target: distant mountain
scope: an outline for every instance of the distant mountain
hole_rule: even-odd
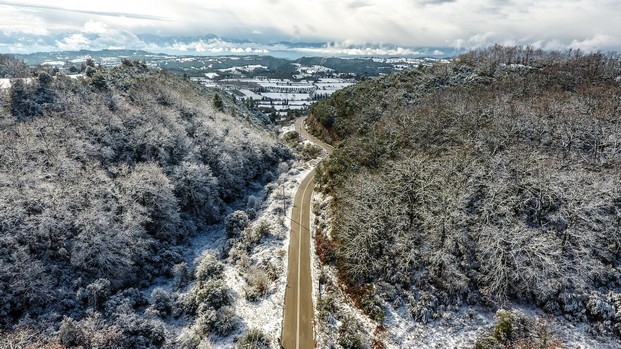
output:
[[[117,58],[124,57],[134,60],[143,60],[148,57],[158,56],[163,57],[168,55],[160,54],[156,54],[140,50],[113,50],[105,49],[100,51],[90,50],[69,51],[49,52],[41,52],[26,54],[17,54],[15,56],[30,65],[34,65],[43,64],[47,62],[68,62],[84,60],[86,57],[91,58],[97,62],[101,61],[105,58],[109,58],[113,57]]]
[[[256,40],[223,37],[208,33],[202,35],[186,36],[169,36],[150,34],[136,34],[124,31],[101,33],[73,32],[46,35],[0,32],[0,53],[28,54],[34,52],[60,52],[70,50],[100,50],[121,48],[131,50],[138,50],[180,55],[180,54],[210,56],[233,54],[250,54],[269,55],[277,57],[293,59],[305,56],[340,57],[381,56],[422,57],[447,57],[454,56],[462,51],[447,47],[418,48],[412,47],[405,47],[388,43],[309,42]]]
[[[402,58],[379,58],[354,56],[340,57],[311,57],[281,58],[268,55],[248,54],[231,54],[219,56],[191,55],[176,55],[161,53],[154,53],[142,50],[81,50],[77,51],[48,52],[14,55],[29,65],[51,65],[69,69],[73,66],[79,69],[84,62],[90,58],[97,64],[109,67],[119,66],[124,58],[134,61],[136,60],[144,62],[149,66],[164,69],[180,75],[203,77],[208,73],[216,73],[221,77],[237,77],[234,73],[224,71],[231,68],[258,65],[266,68],[261,70],[253,70],[245,73],[246,77],[259,75],[271,78],[292,78],[296,73],[295,65],[308,66],[321,66],[331,69],[336,74],[348,74],[352,76],[376,76],[417,66],[422,63],[433,63],[439,59],[431,57],[423,59]],[[310,54],[315,53],[311,49]]]

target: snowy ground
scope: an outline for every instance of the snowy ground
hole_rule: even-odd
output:
[[[272,234],[283,238],[270,238],[255,248],[250,258],[253,263],[257,264],[261,261],[268,260],[279,270],[278,277],[273,284],[270,294],[264,299],[253,302],[247,301],[243,296],[246,283],[237,266],[228,263],[225,268],[226,282],[236,296],[233,306],[237,315],[242,318],[247,328],[258,329],[271,337],[273,347],[279,347],[279,340],[281,336],[283,315],[284,297],[287,278],[287,254],[289,243],[290,219],[294,197],[300,182],[314,167],[315,160],[310,163],[298,162],[288,171],[282,174],[277,182],[277,187],[269,196],[264,204],[262,212],[257,217],[256,222],[263,220],[271,222],[274,230]],[[282,216],[282,187],[284,189],[287,212],[286,218]],[[231,342],[216,343],[228,348]]]
[[[281,165],[279,177],[264,188],[258,188],[254,196],[263,198],[261,206],[256,218],[249,223],[249,229],[263,221],[269,222],[271,227],[269,236],[263,238],[258,245],[252,249],[243,265],[229,257],[224,261],[224,280],[233,297],[233,309],[240,322],[236,331],[225,338],[210,336],[208,342],[210,348],[234,348],[238,338],[251,329],[258,329],[270,338],[272,348],[280,347],[279,341],[281,336],[283,316],[284,295],[287,278],[287,254],[289,242],[290,220],[294,198],[300,182],[317,164],[321,159],[317,158],[309,161],[299,160],[290,162],[287,166]],[[205,254],[211,253],[217,255],[221,252],[226,243],[226,234],[222,225],[212,227],[210,231],[203,232],[192,241],[186,255],[186,263],[190,266],[196,266]],[[248,272],[247,265],[254,266],[269,262],[277,271],[277,278],[270,285],[266,296],[256,301],[248,301],[245,296],[247,286],[246,277]],[[178,320],[165,324],[171,337],[175,337],[192,327],[192,321]],[[280,136],[295,129],[293,125],[284,127],[280,131]],[[156,284],[172,293],[172,286],[165,283]],[[283,216],[283,201],[286,206],[286,216]]]

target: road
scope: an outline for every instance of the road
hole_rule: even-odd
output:
[[[291,228],[288,258],[288,267],[287,286],[285,294],[283,332],[282,337],[282,346],[286,349],[302,349],[315,348],[315,341],[313,331],[314,324],[312,290],[310,244],[310,218],[311,202],[314,185],[314,169],[302,181],[295,196],[291,219]],[[304,125],[305,118],[298,118],[295,123],[296,131],[303,137],[326,150],[330,154],[334,148],[306,132]]]

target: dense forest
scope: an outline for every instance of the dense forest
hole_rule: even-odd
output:
[[[174,278],[180,288],[194,278],[210,281],[179,301],[177,316],[199,312],[213,311],[226,303],[229,296],[216,277],[218,266],[217,261],[206,262],[194,272],[182,261],[182,244],[211,224],[220,224],[247,201],[247,187],[254,184],[263,185],[273,179],[281,162],[291,157],[290,151],[268,132],[261,121],[226,97],[166,72],[149,69],[142,62],[125,60],[119,67],[105,69],[88,60],[82,67],[82,76],[71,78],[49,69],[28,67],[22,62],[0,54],[0,77],[11,78],[11,87],[0,92],[0,347],[109,348],[184,347],[168,340],[153,316],[170,316],[173,300],[162,288],[144,293],[156,278]],[[229,311],[221,311],[204,326],[220,333],[231,330],[221,318],[233,316]]]
[[[333,196],[334,226],[316,237],[317,250],[322,262],[335,265],[357,305],[381,324],[384,319],[383,302],[407,311],[415,321],[426,322],[442,317],[443,312],[470,304],[501,309],[508,301],[531,305],[575,322],[589,323],[595,333],[621,335],[621,62],[619,54],[568,52],[545,52],[528,48],[495,46],[461,55],[453,62],[382,77],[349,87],[312,106],[309,121],[312,131],[337,147],[317,173],[322,190]],[[491,336],[478,342],[478,348],[505,348],[521,337]]]

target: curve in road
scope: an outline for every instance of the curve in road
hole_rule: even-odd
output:
[[[288,258],[288,268],[287,287],[285,292],[284,315],[282,341],[282,346],[286,349],[301,349],[315,348],[315,341],[313,332],[314,322],[312,296],[312,283],[310,263],[310,216],[311,202],[314,185],[314,171],[311,171],[302,181],[295,196],[291,219],[291,228]],[[305,118],[298,118],[295,123],[296,131],[304,138],[323,148],[329,155],[334,148],[306,132],[304,125]]]

